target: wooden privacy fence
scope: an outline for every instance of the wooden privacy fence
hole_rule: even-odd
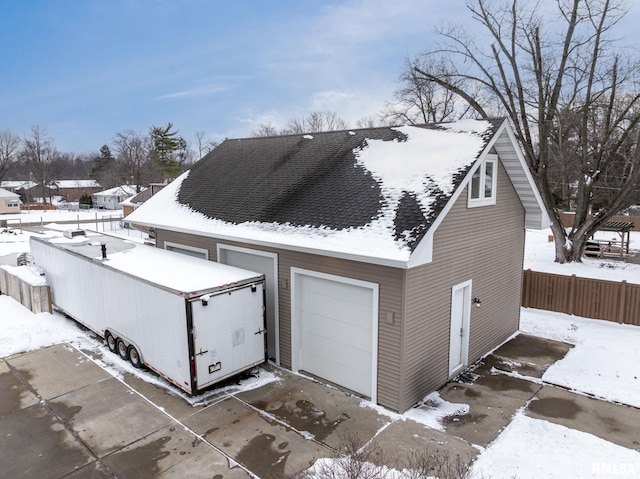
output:
[[[50,287],[47,285],[33,285],[21,278],[12,274],[4,268],[0,268],[0,294],[4,294],[11,297],[33,312],[33,313],[52,312]]]
[[[640,285],[627,283],[626,281],[618,282],[573,276],[566,276],[533,271],[529,269],[524,271],[523,283],[522,306],[565,313],[590,318],[601,319],[640,326]]]

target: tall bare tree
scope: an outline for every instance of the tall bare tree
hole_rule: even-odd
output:
[[[393,93],[397,101],[389,104],[382,114],[383,118],[389,123],[400,124],[413,124],[436,123],[460,119],[475,113],[468,104],[461,100],[459,96],[450,89],[432,81],[425,81],[421,71],[428,71],[461,89],[463,80],[449,77],[449,64],[442,58],[438,59],[439,63],[431,57],[420,56],[415,58],[406,60],[405,68],[400,78],[401,87]]]
[[[116,155],[122,169],[123,175],[127,181],[135,184],[139,193],[141,187],[149,181],[150,159],[150,154],[152,147],[149,137],[128,129],[127,131],[116,133],[113,142]]]
[[[2,180],[8,171],[18,160],[18,154],[22,141],[21,137],[13,133],[9,130],[2,130],[0,133],[0,180]]]
[[[218,144],[216,141],[208,139],[203,131],[198,131],[195,133],[196,143],[196,149],[197,159],[200,159],[214,149]]]
[[[411,67],[417,79],[443,88],[463,101],[481,118],[502,114],[509,117],[551,219],[551,226],[555,239],[555,258],[557,262],[580,261],[585,242],[611,216],[631,204],[640,176],[640,94],[638,88],[640,73],[637,57],[614,39],[614,28],[625,12],[622,0],[557,0],[552,9],[549,2],[469,0],[466,6],[484,36],[476,42],[463,27],[448,26],[440,28],[441,45],[421,55],[422,64],[412,62]],[[567,232],[562,224],[554,195],[553,165],[576,162],[577,172],[574,176],[576,212],[573,226]],[[595,192],[602,187],[610,192],[597,214],[590,216]]]
[[[23,148],[20,155],[27,167],[34,180],[38,183],[41,189],[43,200],[51,202],[51,183],[56,178],[58,171],[55,169],[59,167],[59,161],[60,154],[55,148],[53,140],[48,137],[44,129],[37,125],[31,127],[31,134],[27,136],[23,139]]]

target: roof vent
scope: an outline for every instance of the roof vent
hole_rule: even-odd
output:
[[[86,234],[85,230],[79,229],[77,230],[67,230],[63,232],[64,237],[71,239],[77,236],[86,236]]]

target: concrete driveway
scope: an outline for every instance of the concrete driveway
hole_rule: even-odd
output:
[[[317,457],[330,457],[345,444],[345,437],[357,436],[361,441],[375,443],[380,450],[393,452],[383,461],[395,467],[394,460],[413,450],[439,450],[469,461],[478,453],[474,445],[487,446],[509,422],[516,409],[527,407],[527,414],[563,424],[637,450],[634,425],[640,424],[640,411],[584,397],[538,382],[521,379],[518,374],[539,378],[552,363],[566,354],[570,345],[520,335],[488,357],[463,379],[469,382],[451,382],[440,391],[442,399],[470,404],[469,414],[445,418],[446,433],[363,406],[360,398],[276,368],[269,368],[278,379],[256,389],[228,388],[208,398],[205,404],[193,407],[180,397],[130,374],[115,377],[100,366],[99,357],[68,345],[58,345],[0,360],[0,469],[7,478],[138,478],[203,477],[219,479],[252,477],[279,478],[293,475],[309,467]]]

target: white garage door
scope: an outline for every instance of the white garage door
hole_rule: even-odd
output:
[[[297,369],[305,371],[372,398],[375,391],[375,375],[377,332],[377,285],[329,275],[294,272],[295,296],[294,328],[296,332],[299,363]]]

